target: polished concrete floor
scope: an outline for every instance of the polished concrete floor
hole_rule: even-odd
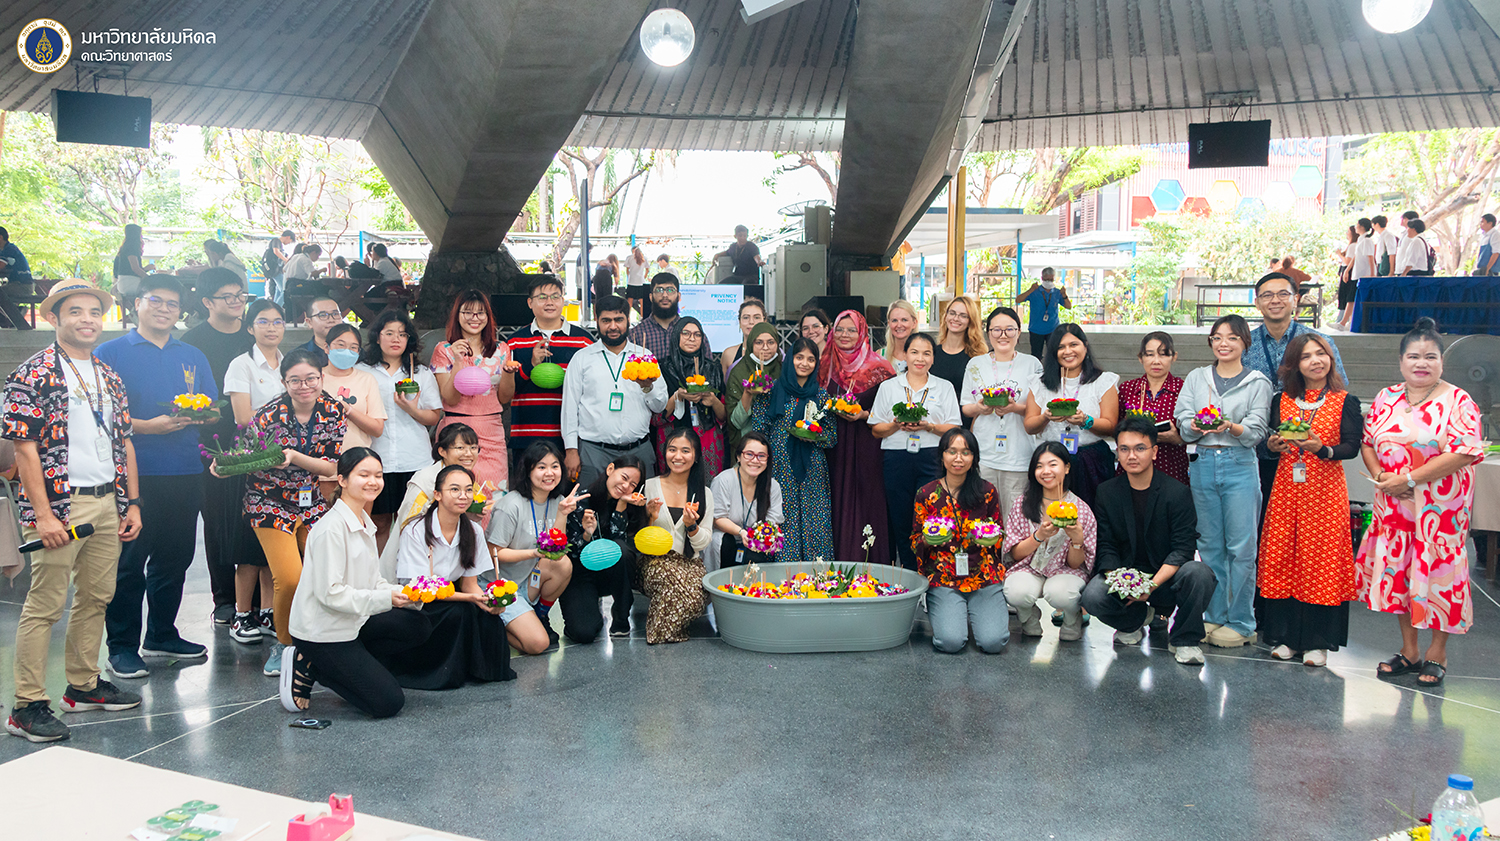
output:
[[[265,648],[240,646],[209,622],[205,575],[199,562],[194,566],[180,624],[186,636],[211,646],[207,664],[155,664],[150,678],[132,682],[147,698],[139,711],[69,715],[73,747],[309,800],[349,791],[360,810],[487,839],[705,838],[1368,839],[1411,823],[1400,813],[1425,814],[1449,771],[1472,775],[1481,801],[1500,796],[1500,610],[1493,587],[1475,592],[1476,631],[1451,645],[1448,683],[1437,691],[1418,691],[1411,677],[1388,684],[1373,678],[1373,665],[1397,646],[1394,619],[1353,609],[1350,647],[1333,655],[1326,670],[1273,662],[1262,649],[1215,650],[1202,668],[1176,665],[1159,637],[1132,649],[1114,648],[1107,628],[1096,622],[1081,642],[1059,643],[1051,626],[1042,641],[1014,639],[1002,655],[936,655],[922,622],[907,645],[877,653],[767,656],[728,647],[700,620],[694,640],[669,647],[645,645],[643,604],[637,603],[636,636],[514,661],[519,680],[440,693],[409,692],[407,708],[396,720],[370,721],[325,692],[316,696],[314,713],[335,723],[322,732],[289,729],[272,680],[259,674]],[[0,697],[11,703],[14,628],[27,578],[0,584]],[[40,749],[18,738],[0,736],[0,762]],[[62,691],[59,624],[49,684]]]

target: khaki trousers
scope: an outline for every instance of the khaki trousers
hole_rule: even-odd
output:
[[[71,499],[70,527],[88,523],[96,528],[91,536],[69,542],[57,549],[44,550],[31,554],[31,584],[17,625],[14,672],[17,704],[49,700],[45,689],[46,669],[53,625],[62,617],[71,578],[75,591],[65,637],[65,672],[67,684],[86,691],[95,688],[100,669],[98,665],[106,609],[114,595],[121,542],[118,534],[120,522],[114,496],[98,497],[74,494]],[[38,537],[36,528],[23,528],[23,542]]]

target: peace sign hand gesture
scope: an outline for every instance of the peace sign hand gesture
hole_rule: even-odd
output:
[[[589,494],[580,486],[575,486],[568,494],[559,501],[559,517],[564,518],[574,512],[580,503],[588,498]]]

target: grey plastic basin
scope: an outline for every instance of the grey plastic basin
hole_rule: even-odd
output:
[[[708,573],[702,583],[714,607],[720,637],[733,646],[754,651],[781,653],[831,652],[879,650],[899,645],[908,640],[919,599],[928,587],[925,577],[901,568],[877,564],[871,566],[873,576],[908,588],[908,593],[884,597],[824,599],[762,599],[724,592],[717,587],[742,579],[745,567],[732,567]],[[814,563],[762,563],[763,580],[779,582],[799,572],[813,574]]]

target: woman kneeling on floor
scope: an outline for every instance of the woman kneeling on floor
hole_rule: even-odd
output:
[[[308,710],[314,681],[319,682],[362,711],[376,718],[393,717],[404,707],[405,696],[397,680],[380,660],[425,643],[430,625],[417,610],[391,610],[416,606],[402,594],[401,588],[380,576],[374,522],[364,511],[383,489],[382,461],[372,448],[355,447],[341,454],[337,467],[339,489],[336,501],[308,535],[299,585],[291,606],[289,628],[294,643],[283,651],[280,694],[283,705],[290,713]]]
[[[464,514],[473,501],[474,474],[462,465],[445,466],[436,477],[434,499],[422,516],[402,528],[396,578],[403,584],[422,576],[442,578],[452,583],[456,591],[450,596],[421,605],[421,613],[430,629],[426,642],[384,660],[404,688],[430,690],[456,689],[469,680],[482,682],[514,679],[515,674],[509,667],[510,650],[502,620],[502,608],[492,607],[478,580],[479,573],[491,570],[485,540],[477,521]]]

